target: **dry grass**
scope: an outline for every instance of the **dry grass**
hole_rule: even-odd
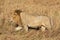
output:
[[[0,6],[1,4],[0,9],[0,40],[60,40],[60,18],[59,20],[60,16],[60,0],[12,0],[14,1],[10,0],[0,0]],[[33,15],[44,15],[48,16],[52,18],[54,24],[53,24],[52,28],[52,32],[47,31],[43,32],[39,31],[41,30],[35,31],[37,30],[31,30],[27,33],[26,33],[22,30],[23,31],[13,32],[15,27],[13,26],[15,25],[11,25],[11,23],[7,20],[10,18],[11,12],[12,12],[17,9],[18,9],[25,11],[23,12],[29,13]]]

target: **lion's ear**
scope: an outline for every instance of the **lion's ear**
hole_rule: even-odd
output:
[[[17,15],[21,15],[19,14],[23,11],[21,10],[15,10],[15,13],[17,13]]]

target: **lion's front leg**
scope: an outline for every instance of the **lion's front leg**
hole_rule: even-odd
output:
[[[24,25],[24,29],[27,33],[28,31],[28,26],[26,25]]]

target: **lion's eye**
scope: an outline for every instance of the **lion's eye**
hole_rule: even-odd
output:
[[[15,18],[14,16],[13,18]]]
[[[17,15],[15,12],[14,15]]]

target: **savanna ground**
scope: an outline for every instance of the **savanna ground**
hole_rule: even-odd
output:
[[[60,18],[59,20],[60,16],[60,0],[0,0],[0,40],[60,40]],[[13,11],[17,9],[19,9],[25,12],[25,13],[29,13],[33,15],[45,15],[51,17],[53,21],[53,24],[51,32],[47,31],[43,32],[41,32],[41,30],[36,31],[38,30],[31,30],[27,33],[23,32],[25,31],[20,31],[14,32],[14,27],[15,29],[14,25],[13,25],[8,21],[10,17],[10,15],[13,15],[10,13],[15,12]]]

